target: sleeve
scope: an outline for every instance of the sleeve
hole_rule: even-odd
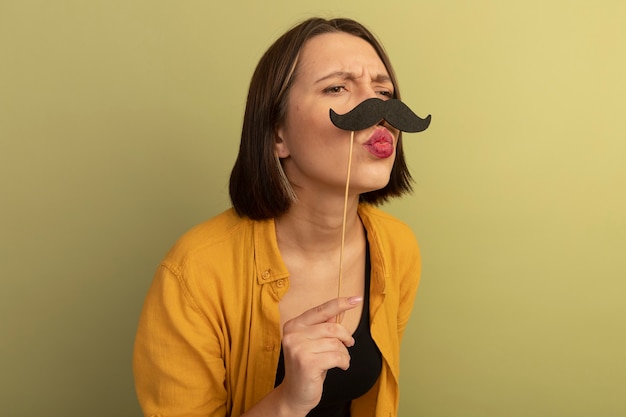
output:
[[[161,265],[148,292],[140,318],[135,342],[133,360],[133,369],[137,394],[144,416],[149,417],[171,417],[184,416],[223,417],[227,415],[227,393],[225,387],[225,370],[220,333],[202,313],[188,291],[181,276],[164,265]]]
[[[421,254],[416,239],[411,232],[407,238],[407,244],[402,246],[404,249],[401,260],[401,265],[404,265],[402,277],[400,283],[398,315],[398,336],[401,341],[412,311],[421,275]]]

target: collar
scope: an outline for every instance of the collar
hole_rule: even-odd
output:
[[[255,252],[254,257],[258,284],[262,285],[287,278],[289,274],[278,248],[277,240],[276,236],[275,223],[273,219],[258,221],[253,221],[253,235]]]

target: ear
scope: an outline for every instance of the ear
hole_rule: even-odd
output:
[[[274,139],[274,148],[276,153],[279,158],[287,158],[290,154],[287,143],[283,140],[283,131],[282,127],[276,128]]]

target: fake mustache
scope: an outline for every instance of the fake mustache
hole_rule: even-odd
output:
[[[406,132],[420,132],[427,129],[431,120],[431,114],[424,119],[416,115],[408,106],[398,99],[394,99],[384,100],[376,98],[371,98],[362,102],[350,111],[342,115],[338,114],[330,108],[330,119],[335,126],[343,130],[354,131],[362,130],[375,125],[384,120],[396,129]]]

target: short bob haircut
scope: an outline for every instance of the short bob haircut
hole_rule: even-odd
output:
[[[294,201],[293,192],[287,182],[274,149],[277,128],[284,120],[287,104],[287,98],[293,81],[299,54],[306,41],[320,34],[342,32],[354,35],[366,41],[373,46],[389,74],[394,87],[394,98],[400,98],[397,80],[389,59],[384,49],[371,32],[358,22],[350,19],[340,18],[328,20],[320,18],[311,18],[297,25],[277,39],[261,58],[251,80],[243,122],[239,153],[230,176],[230,197],[236,212],[241,216],[245,216],[257,220],[275,218],[285,213]],[[396,155],[389,182],[384,188],[361,194],[360,201],[377,205],[393,197],[400,196],[412,190],[411,184],[412,179],[405,162],[400,131],[396,151]]]

